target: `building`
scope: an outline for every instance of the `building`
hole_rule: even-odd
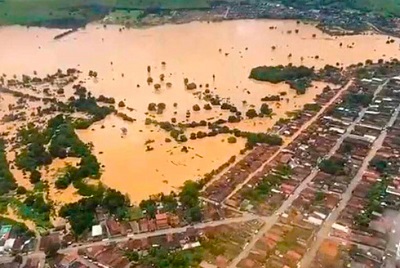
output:
[[[93,238],[98,238],[102,236],[103,234],[103,230],[101,225],[93,225],[92,228],[92,230],[91,234]]]
[[[156,214],[156,224],[158,229],[165,229],[169,228],[168,219],[168,217],[166,213],[158,213],[160,214]]]

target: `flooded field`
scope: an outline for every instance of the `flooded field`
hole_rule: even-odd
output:
[[[260,132],[265,131],[287,112],[302,108],[305,103],[309,103],[327,85],[315,82],[305,95],[298,95],[285,84],[260,83],[248,79],[251,68],[261,65],[296,64],[321,68],[327,64],[345,66],[367,60],[398,58],[400,54],[398,41],[386,45],[387,36],[371,35],[333,37],[326,35],[311,25],[298,24],[294,21],[249,20],[208,24],[198,22],[181,25],[168,25],[145,29],[122,29],[118,26],[89,25],[84,29],[58,40],[53,39],[61,30],[39,28],[9,27],[0,28],[0,35],[8,42],[0,42],[0,72],[8,76],[37,73],[40,77],[59,69],[76,68],[82,71],[82,79],[86,87],[96,96],[101,94],[124,102],[127,107],[118,109],[136,120],[132,124],[112,116],[86,130],[77,132],[85,142],[92,142],[97,156],[104,166],[102,180],[107,185],[129,194],[132,200],[139,201],[149,195],[179,187],[186,179],[196,179],[225,162],[233,155],[237,155],[244,146],[245,140],[239,140],[234,144],[227,144],[227,136],[220,136],[198,140],[190,140],[183,145],[188,147],[188,153],[181,152],[182,144],[164,142],[170,135],[154,126],[145,126],[144,119],[150,116],[159,121],[169,121],[173,118],[180,122],[225,118],[229,114],[219,109],[204,111],[203,106],[206,102],[200,96],[207,87],[213,95],[217,95],[233,104],[243,113],[251,107],[260,108],[262,97],[283,92],[288,93],[279,104],[272,102],[268,103],[275,114],[272,118],[246,120],[229,126],[249,131]],[[73,194],[73,188],[69,188],[62,193],[50,192],[60,202],[67,202],[76,198]],[[165,103],[166,109],[162,115],[147,113],[148,103]],[[197,84],[197,88],[190,91],[185,89],[184,79]],[[4,111],[11,100],[4,96],[0,103],[0,110]],[[153,139],[151,145],[154,150],[146,152],[145,142]],[[88,78],[87,74],[91,70],[98,72],[97,78]],[[192,108],[197,103],[202,109],[195,112]],[[126,128],[127,135],[122,135],[121,128]],[[150,77],[154,81],[150,84],[146,83]],[[66,92],[72,93],[72,89],[65,88]],[[191,115],[187,119],[188,109]],[[19,182],[21,176],[16,173]]]

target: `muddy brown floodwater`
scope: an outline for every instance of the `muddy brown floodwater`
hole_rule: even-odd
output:
[[[129,194],[132,200],[136,201],[161,191],[167,192],[181,185],[186,179],[196,179],[225,162],[243,148],[244,141],[240,140],[235,144],[227,144],[227,136],[220,136],[187,142],[189,153],[181,153],[182,145],[164,142],[168,134],[153,126],[144,126],[148,103],[164,102],[167,107],[163,115],[153,115],[158,120],[169,120],[173,117],[185,122],[187,110],[191,110],[190,121],[212,118],[226,118],[228,114],[217,110],[193,112],[192,106],[199,103],[201,108],[206,103],[193,92],[204,91],[207,83],[212,93],[231,102],[243,112],[253,105],[258,109],[261,104],[260,98],[284,91],[288,93],[278,108],[275,103],[270,104],[276,115],[271,119],[246,120],[231,126],[253,131],[265,131],[288,111],[299,109],[320,93],[325,84],[316,82],[305,95],[297,96],[285,84],[275,85],[253,81],[247,78],[252,67],[261,65],[302,64],[319,68],[327,64],[345,66],[370,59],[374,60],[396,58],[400,55],[398,38],[391,44],[386,44],[387,36],[365,35],[338,37],[328,36],[311,25],[299,24],[293,21],[255,20],[244,20],[209,24],[197,22],[180,25],[167,25],[145,29],[132,29],[119,31],[120,26],[103,26],[95,24],[59,40],[52,39],[62,30],[39,28],[26,28],[17,26],[0,28],[1,39],[6,41],[0,42],[0,72],[9,75],[33,74],[34,71],[43,76],[56,70],[74,67],[83,71],[82,80],[94,95],[103,95],[115,97],[117,101],[124,100],[125,104],[135,110],[119,109],[138,121],[127,123],[113,116],[87,130],[77,132],[84,141],[93,143],[97,156],[105,166],[102,179],[105,184]],[[184,87],[184,77],[198,85],[195,91],[187,91]],[[154,140],[153,151],[146,152],[144,143],[148,140]],[[86,78],[89,70],[98,71],[98,79]],[[157,90],[146,82],[149,76],[161,87]],[[74,192],[69,191],[62,195],[60,202],[68,202],[66,194]],[[128,135],[121,137],[121,130],[125,126]],[[147,66],[151,66],[151,73],[147,72]],[[160,75],[164,75],[164,81],[160,81]],[[179,104],[175,109],[173,103]]]

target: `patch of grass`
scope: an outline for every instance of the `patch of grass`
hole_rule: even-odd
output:
[[[143,11],[139,10],[118,10],[111,12],[107,17],[107,22],[115,23],[119,23],[119,24],[123,23],[127,23],[129,22],[133,23],[138,21],[138,18],[143,15]]]

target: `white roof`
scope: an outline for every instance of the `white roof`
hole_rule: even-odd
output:
[[[332,228],[333,228],[340,231],[347,233],[349,232],[349,228],[346,226],[341,225],[336,223],[335,222],[332,226]]]
[[[307,221],[312,224],[317,225],[321,225],[323,222],[323,220],[322,220],[311,216],[307,218]]]
[[[342,134],[346,132],[344,131],[346,130],[342,129],[336,127],[332,127],[328,130],[332,131]]]
[[[15,242],[15,239],[13,238],[9,238],[11,239],[7,239],[5,242],[4,247],[5,250],[8,250],[12,248]]]
[[[192,243],[188,243],[183,245],[182,249],[184,250],[192,248],[195,248],[201,246],[200,242],[194,242]]]
[[[364,113],[369,114],[371,114],[376,115],[381,113],[377,111],[367,111]]]
[[[103,233],[103,231],[101,225],[95,225],[93,226],[92,227],[92,235],[93,237],[97,236],[101,236]]]
[[[368,140],[372,142],[375,141],[376,137],[374,136],[365,134],[364,137],[368,139]]]
[[[327,216],[324,214],[320,212],[315,212],[313,213],[323,219],[326,219]]]

